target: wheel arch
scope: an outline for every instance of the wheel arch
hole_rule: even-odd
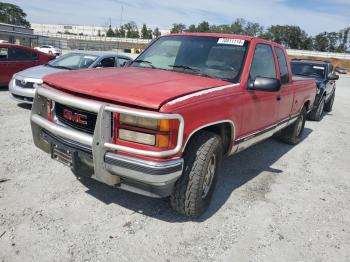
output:
[[[183,152],[186,150],[188,145],[191,140],[197,134],[202,131],[207,131],[212,132],[218,134],[221,138],[223,142],[224,151],[224,155],[228,154],[230,151],[231,145],[235,138],[235,125],[233,121],[231,120],[222,120],[220,121],[212,122],[208,124],[204,125],[201,126],[193,130],[188,136],[185,143],[183,148]]]

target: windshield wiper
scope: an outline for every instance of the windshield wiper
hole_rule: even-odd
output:
[[[170,67],[177,68],[181,68],[185,70],[187,69],[195,72],[201,71],[199,69],[195,68],[185,65],[169,65]]]
[[[63,69],[69,70],[72,70],[72,68],[63,66],[58,66],[52,65],[48,63],[44,65],[54,68]]]
[[[134,60],[132,63],[136,62],[137,63],[144,63],[148,64],[151,68],[155,68],[157,67],[153,66],[152,62],[146,60],[136,59],[138,60]]]

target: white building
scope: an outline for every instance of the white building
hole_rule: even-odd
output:
[[[49,33],[51,34],[62,33],[81,34],[91,36],[97,36],[99,31],[100,31],[101,35],[105,33],[106,29],[105,27],[97,26],[74,25],[70,24],[41,24],[31,23],[31,26],[34,31],[35,34],[45,34]]]
[[[74,34],[78,35],[81,34],[89,36],[98,36],[99,31],[101,35],[105,34],[106,30],[108,30],[108,27],[96,26],[81,25],[65,24],[43,24],[31,23],[31,26],[34,31],[35,34],[44,35],[62,33],[67,33]],[[170,30],[160,30],[161,34],[166,34],[170,32]]]

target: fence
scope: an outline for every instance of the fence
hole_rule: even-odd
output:
[[[287,49],[287,53],[290,55],[299,56],[307,56],[323,58],[334,58],[339,59],[350,60],[350,54],[348,53],[341,53],[323,52],[313,51],[301,50]]]

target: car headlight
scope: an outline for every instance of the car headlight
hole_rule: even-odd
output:
[[[125,114],[115,114],[114,119],[114,134],[115,142],[118,138],[120,140],[142,144],[159,148],[170,148],[174,145],[176,145],[176,131],[179,124],[177,120],[163,119],[159,119],[161,120],[144,117],[142,117]]]
[[[169,120],[160,120],[142,117],[133,116],[131,115],[121,114],[119,118],[119,122],[122,124],[138,127],[162,131],[169,131]]]

